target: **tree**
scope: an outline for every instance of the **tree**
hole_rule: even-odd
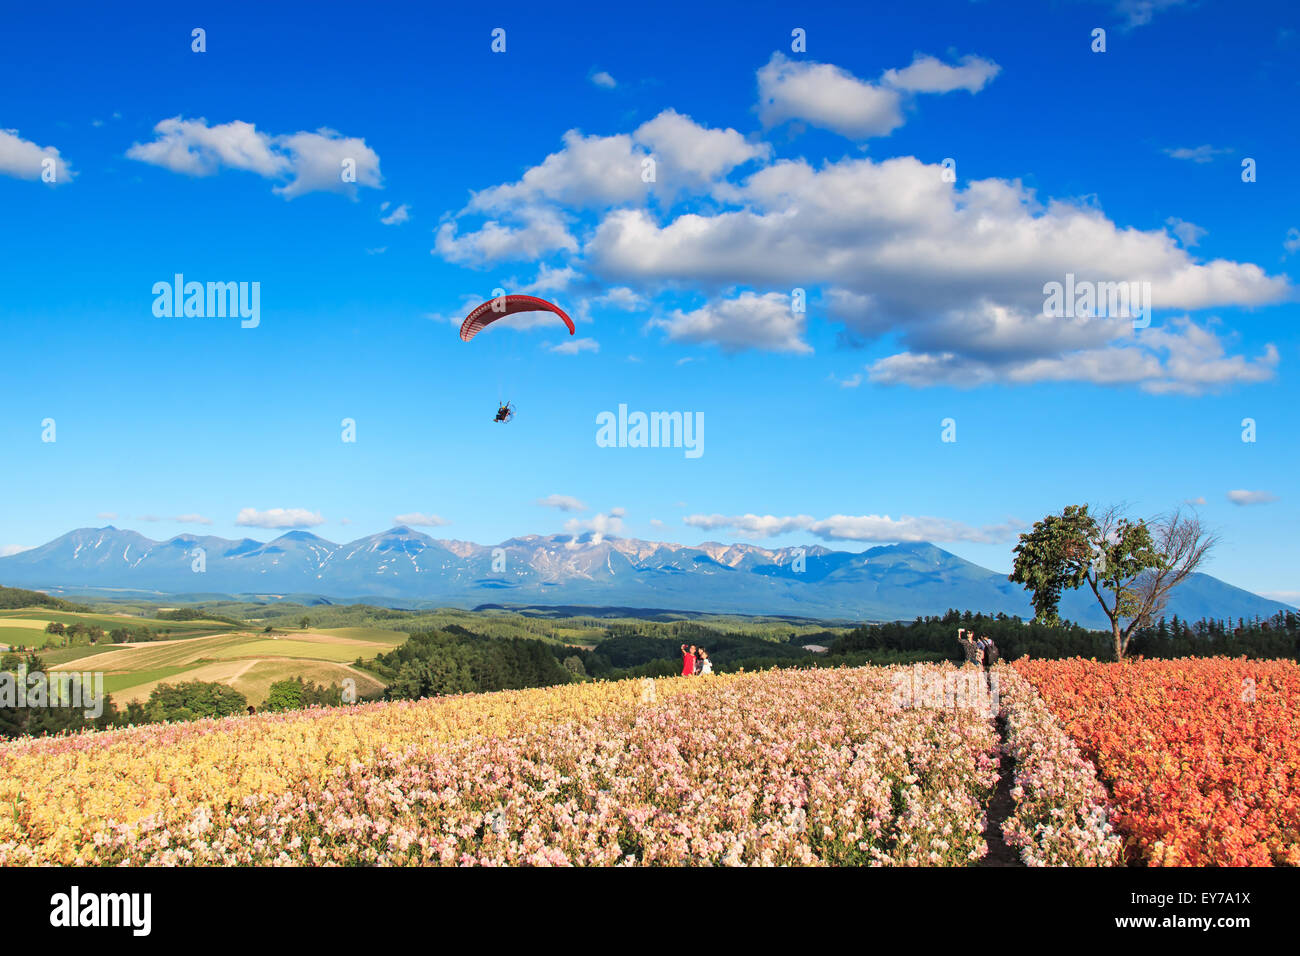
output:
[[[1218,540],[1195,515],[1187,516],[1180,509],[1148,520],[1130,518],[1121,506],[1110,506],[1091,514],[1087,505],[1066,507],[1060,515],[1052,515],[1036,523],[1030,532],[1021,534],[1010,579],[1032,591],[1036,622],[1059,625],[1058,605],[1062,591],[1087,585],[1110,621],[1115,660],[1123,660],[1134,632],[1151,625],[1165,608],[1170,592],[1198,568]]]
[[[300,621],[300,628],[305,630],[310,626],[311,622],[310,618],[307,616],[303,616]]]

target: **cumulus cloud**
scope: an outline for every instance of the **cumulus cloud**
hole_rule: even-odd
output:
[[[588,506],[576,497],[556,494],[552,494],[535,501],[539,506],[554,508],[567,512],[580,512],[588,510]]]
[[[773,127],[790,120],[799,120],[856,139],[887,135],[903,124],[899,91],[861,80],[845,70],[830,64],[791,60],[778,52],[757,72],[760,121],[767,127]]]
[[[855,139],[886,136],[903,124],[902,108],[905,94],[940,94],[960,90],[977,93],[999,73],[1000,65],[972,54],[961,59],[957,65],[946,64],[934,56],[917,53],[909,67],[885,70],[878,83],[862,79],[832,64],[790,59],[778,52],[757,72],[759,120],[768,128],[796,120]]]
[[[760,295],[745,291],[735,298],[715,300],[698,309],[687,312],[675,310],[666,318],[650,320],[649,326],[665,329],[669,339],[676,342],[716,344],[729,353],[750,349],[807,354],[814,350],[803,339],[806,315],[792,311],[787,294],[773,292]]]
[[[436,527],[450,525],[450,521],[438,515],[419,512],[396,515],[393,520],[396,525],[401,525],[417,527]]]
[[[935,57],[917,53],[911,65],[900,70],[892,69],[886,71],[882,79],[888,85],[907,92],[922,93],[945,93],[957,90],[965,90],[972,93],[978,92],[1000,72],[1001,67],[992,61],[973,55],[964,56],[955,67],[947,64]]]
[[[251,508],[243,508],[237,515],[236,524],[240,526],[273,529],[310,527],[322,524],[324,520],[319,513],[299,508],[288,509],[276,508],[261,511]]]
[[[559,204],[572,209],[596,209],[645,200],[655,189],[667,196],[681,190],[703,188],[742,164],[769,156],[769,145],[749,142],[737,130],[708,128],[669,108],[628,134],[584,136],[579,130],[570,130],[562,136],[563,147],[526,171],[518,181],[491,187],[475,193],[463,212],[489,213],[532,208],[539,203]],[[643,174],[653,155],[655,176],[648,183]]]
[[[599,513],[588,519],[571,519],[565,522],[564,529],[567,533],[577,536],[590,532],[591,536],[590,543],[599,544],[606,535],[616,534],[622,530],[625,513],[625,508],[614,508],[608,513]],[[569,548],[576,548],[579,544],[575,541],[569,542]]]
[[[21,138],[16,130],[0,130],[0,174],[26,180],[41,181],[47,166],[53,169],[54,177],[51,186],[72,181],[75,175],[58,149],[52,146],[42,147],[33,142]]]
[[[154,128],[156,138],[151,142],[134,144],[125,154],[130,158],[189,176],[210,176],[224,169],[244,170],[268,179],[289,181],[272,189],[288,200],[312,191],[337,192],[355,197],[357,186],[380,188],[379,156],[359,138],[345,136],[327,128],[275,136],[260,131],[251,123],[239,120],[210,126],[204,118],[187,120],[178,116],[160,121]]]
[[[1287,232],[1283,242],[1283,247],[1286,252],[1290,254],[1300,251],[1300,228],[1292,227]]]
[[[660,224],[647,209],[617,209],[606,215],[583,250],[589,267],[600,278],[632,285],[679,283],[708,288],[824,286],[828,314],[864,341],[895,334],[907,350],[882,361],[874,375],[888,381],[963,380],[967,385],[1001,380],[1004,370],[1020,381],[1069,377],[1060,360],[1077,358],[1098,366],[1092,377],[1128,382],[1167,377],[1153,350],[1214,355],[1216,339],[1186,326],[1143,330],[1143,341],[1119,357],[1103,350],[1113,342],[1133,338],[1132,322],[1105,318],[1056,319],[1044,316],[1044,284],[1070,275],[1096,282],[1149,282],[1155,309],[1198,309],[1221,305],[1253,306],[1286,300],[1294,291],[1284,276],[1269,276],[1256,265],[1221,259],[1198,263],[1165,230],[1122,229],[1092,205],[1058,201],[1043,204],[1018,181],[977,180],[962,188],[943,181],[939,166],[904,157],[889,160],[847,159],[816,168],[804,161],[779,161],[756,172],[734,190],[741,208],[678,216]],[[1210,379],[1236,369],[1250,382],[1270,377],[1276,354],[1270,347],[1256,360],[1217,358]],[[711,308],[668,323],[675,335],[698,340],[733,325],[716,319]],[[787,331],[803,321],[770,308],[761,314]],[[794,337],[780,334],[775,340],[792,345]],[[1108,367],[1118,357],[1124,367]]]
[[[590,79],[593,84],[601,88],[612,89],[616,87],[617,83],[613,77],[607,71],[599,71],[591,75]]]
[[[1261,490],[1233,490],[1226,493],[1228,500],[1237,506],[1242,506],[1271,503],[1278,500],[1277,496],[1269,492]]]
[[[409,207],[405,204],[401,204],[385,215],[382,216],[380,220],[382,224],[389,225],[398,225],[406,222],[410,220]],[[381,213],[386,212],[392,203],[385,202],[381,207]]]
[[[561,215],[547,207],[533,207],[518,212],[524,224],[515,226],[491,220],[476,230],[459,236],[456,222],[444,222],[437,232],[434,253],[451,262],[467,265],[486,265],[505,260],[523,260],[534,259],[556,251],[577,252],[578,241],[569,231]]]
[[[570,130],[562,136],[563,148],[549,155],[538,165],[527,170],[519,181],[492,187],[475,193],[466,209],[471,212],[487,212],[531,204],[544,200],[575,208],[593,208],[633,201],[646,196],[649,185],[642,180],[642,162],[649,153],[635,145],[630,134],[583,136],[579,130]]]
[[[807,515],[781,516],[747,514],[743,515],[697,514],[682,519],[686,525],[706,530],[726,529],[747,537],[766,538],[803,530],[827,541],[900,542],[947,542],[960,541],[990,543],[1008,540],[1023,526],[1017,522],[977,527],[949,519],[905,516],[893,520],[887,515],[834,515],[820,520]]]
[[[768,157],[772,149],[766,144],[749,142],[737,130],[706,128],[672,109],[667,109],[635,130],[634,139],[651,150],[656,160],[656,185],[662,191],[670,192],[690,188],[699,189],[718,180],[737,167],[754,160]]]

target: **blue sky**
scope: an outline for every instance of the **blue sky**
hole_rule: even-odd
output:
[[[492,543],[517,534],[586,530],[675,541],[744,540],[774,546],[813,542],[851,550],[923,538],[994,569],[1008,569],[1015,531],[1071,502],[1126,502],[1145,515],[1190,502],[1224,538],[1207,570],[1232,583],[1295,601],[1300,589],[1294,558],[1300,197],[1294,105],[1300,92],[1300,19],[1286,3],[1077,2],[935,3],[815,12],[791,3],[609,5],[575,13],[534,3],[445,11],[433,5],[381,4],[332,16],[318,4],[135,4],[130,11],[74,4],[56,21],[30,4],[7,12],[0,50],[0,201],[5,239],[1,311],[7,348],[0,397],[0,550],[37,545],[74,527],[118,524],[160,539],[182,532],[268,538],[293,525],[343,542],[407,520],[434,535]],[[1043,285],[1069,274],[1090,282],[1149,282],[1155,314],[1145,329],[1126,319],[1045,317]],[[596,415],[618,409],[703,413],[704,451],[596,446]],[[154,316],[154,284],[185,279],[260,283],[260,320]],[[557,322],[498,324],[467,345],[455,335],[460,317],[498,288],[552,298],[578,320],[572,339]],[[489,423],[500,397],[520,410],[508,427]],[[341,181],[341,158],[356,161],[356,182]],[[206,52],[191,50],[193,28],[206,30]],[[1106,52],[1091,51],[1093,29],[1106,30]],[[342,419],[356,421],[356,442],[342,441]],[[505,53],[490,50],[496,27],[505,29]]]

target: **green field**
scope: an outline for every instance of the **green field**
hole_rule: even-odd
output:
[[[55,671],[103,672],[106,690],[121,705],[133,700],[144,701],[158,684],[197,681],[225,683],[244,694],[254,706],[261,704],[273,682],[294,677],[328,685],[352,678],[360,696],[381,691],[383,684],[369,674],[348,666],[358,658],[369,659],[400,644],[407,636],[389,629],[355,628],[298,631],[279,639],[259,632],[235,632],[171,640],[42,652],[47,664]]]
[[[167,605],[99,600],[87,612],[35,607],[0,610],[0,644],[34,646],[51,670],[104,673],[106,689],[118,704],[145,700],[158,684],[208,680],[233,686],[258,706],[274,681],[296,677],[327,685],[353,679],[361,696],[381,691],[384,685],[375,673],[352,666],[358,660],[366,662],[403,644],[411,633],[461,628],[486,638],[536,640],[590,650],[613,638],[652,638],[660,641],[709,639],[727,634],[762,644],[796,645],[809,635],[824,644],[846,629],[841,625],[775,618],[659,613],[641,617],[605,615],[598,609],[573,616],[572,610],[536,608],[496,608],[473,611],[446,608],[403,610],[364,605],[306,605],[271,601],[259,603],[229,600],[187,605],[203,614],[245,622],[243,626],[210,618],[188,621],[161,620],[152,615],[176,605],[175,599]],[[43,632],[50,621],[98,626],[104,630],[146,627],[160,635],[160,640],[90,646],[83,635],[70,647],[60,646],[63,638]]]

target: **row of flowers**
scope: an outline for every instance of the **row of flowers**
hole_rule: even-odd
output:
[[[0,802],[22,794],[11,816],[0,807],[0,862],[78,862],[108,864],[852,864],[966,865],[986,854],[984,807],[997,778],[996,737],[987,717],[966,710],[899,706],[893,695],[897,671],[862,668],[604,683],[264,718],[248,718],[18,744],[0,748]]]
[[[1123,843],[1109,823],[1107,795],[1092,763],[1085,758],[1032,685],[1011,668],[1001,664],[994,671],[999,691],[999,713],[1005,725],[1004,745],[1015,766],[1011,795],[1015,808],[1001,827],[1006,844],[1019,849],[1022,861],[1030,866],[1114,866],[1123,862]]]
[[[1113,799],[1112,823],[1125,837],[1127,858],[1155,865],[1300,865],[1300,668],[1292,661],[1255,661],[1214,658],[1113,663],[1078,660],[1017,662],[1013,667],[1033,684],[1088,760],[1095,764]]]

